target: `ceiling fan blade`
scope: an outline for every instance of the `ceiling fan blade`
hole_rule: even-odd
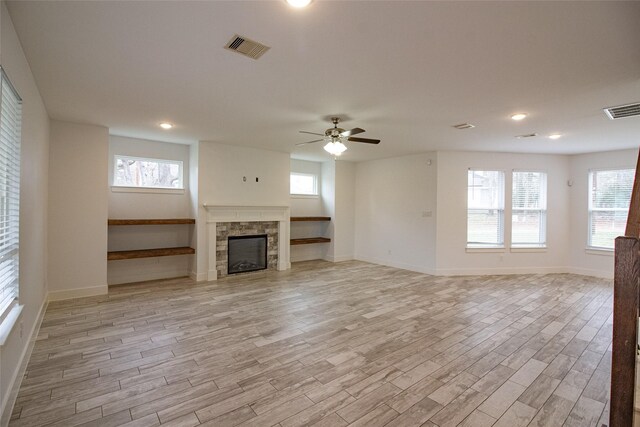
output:
[[[373,144],[379,144],[380,142],[380,140],[376,139],[362,138],[356,137],[352,137],[348,138],[348,141]]]
[[[357,134],[365,132],[365,130],[360,128],[353,128],[355,129],[348,130],[341,133],[340,136],[347,137]]]
[[[305,142],[294,144],[297,146],[299,146],[313,143],[323,141],[323,139],[319,139],[317,140],[316,140]]]
[[[317,133],[305,131],[299,131],[299,133],[310,134],[312,135],[325,136],[324,134]]]

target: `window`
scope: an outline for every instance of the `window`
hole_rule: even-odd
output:
[[[512,247],[546,247],[546,212],[547,174],[543,172],[513,171],[512,196]]]
[[[634,169],[623,169],[621,170],[595,170],[589,172],[589,230],[588,247],[599,249],[613,249],[615,238],[624,234],[635,173]]]
[[[318,195],[317,176],[313,174],[295,173],[290,173],[290,194],[295,195],[301,195],[316,196]]]
[[[504,243],[504,171],[482,171],[469,169],[468,174],[468,207],[467,230],[467,247],[473,248],[494,247],[503,247]]]
[[[183,161],[142,158],[116,155],[114,159],[114,172],[113,185],[115,186],[148,188],[183,189]]]
[[[11,309],[17,301],[19,289],[19,211],[20,189],[20,152],[21,130],[21,100],[2,70],[0,80],[0,324],[6,318]]]

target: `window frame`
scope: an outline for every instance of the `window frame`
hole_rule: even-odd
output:
[[[132,156],[124,154],[113,154],[113,166],[111,186],[113,192],[148,192],[171,193],[184,193],[185,188],[184,163],[182,160],[166,159],[162,159],[146,157]],[[136,186],[116,184],[117,165],[118,159],[127,159],[141,161],[154,162],[168,164],[177,164],[179,167],[179,187],[147,186]]]
[[[318,174],[305,172],[296,172],[290,171],[290,197],[299,198],[317,198],[320,196],[319,185],[319,178]],[[295,193],[291,192],[291,177],[295,175],[298,176],[308,176],[313,177],[313,181],[314,193],[310,194],[304,193]]]
[[[467,174],[466,217],[466,252],[491,252],[498,251],[503,252],[505,249],[505,224],[506,218],[505,214],[506,210],[506,175],[505,170],[485,168],[467,168]],[[494,209],[469,209],[469,173],[474,171],[483,172],[499,172],[502,176],[502,188],[499,194],[502,207]],[[496,210],[499,216],[498,221],[498,227],[497,231],[500,242],[496,244],[469,242],[469,213],[471,210],[480,211],[485,211]]]
[[[629,206],[625,209],[621,208],[612,208],[608,209],[598,208],[594,209],[592,206],[593,201],[592,197],[593,185],[593,175],[598,172],[617,171],[630,171],[635,178],[635,168],[631,166],[621,166],[616,167],[592,168],[588,170],[587,187],[587,231],[587,239],[586,252],[594,254],[597,253],[608,253],[613,254],[615,247],[615,241],[613,247],[597,246],[592,245],[592,230],[593,218],[592,214],[594,211],[601,212],[621,212],[626,211],[627,213],[626,217],[628,217]],[[633,181],[630,189],[633,191]],[[629,204],[631,200],[631,196],[630,194]],[[622,235],[625,234],[623,230]]]
[[[519,250],[542,249],[546,249],[547,245],[548,229],[547,231],[548,192],[548,174],[546,170],[526,169],[513,169],[511,176],[511,237],[510,248],[516,252]],[[514,188],[515,180],[514,178],[516,173],[539,173],[544,175],[543,192],[544,208],[534,209],[514,208],[513,204],[515,199],[514,195],[515,193]],[[515,243],[513,238],[514,234],[514,223],[513,218],[514,212],[520,212],[524,213],[531,212],[537,212],[540,214],[541,228],[542,230],[538,232],[544,236],[544,241],[537,244],[533,243]]]

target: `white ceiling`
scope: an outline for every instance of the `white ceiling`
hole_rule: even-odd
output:
[[[331,124],[325,119],[331,115],[349,116],[342,128],[361,127],[368,131],[358,136],[383,139],[379,146],[351,143],[343,159],[357,161],[434,150],[485,150],[545,153],[577,153],[637,147],[640,142],[640,117],[609,121],[601,108],[640,101],[640,2],[468,2],[330,1],[316,0],[309,8],[296,11],[281,1],[174,2],[8,1],[10,13],[51,118],[109,126],[112,134],[175,142],[213,141],[291,152],[296,158],[329,159],[320,143],[298,148],[295,143],[312,139],[297,130],[321,132]],[[257,62],[222,48],[236,32],[272,47]],[[509,115],[523,110],[531,115],[521,123],[510,120]],[[450,126],[466,121],[477,125],[473,130],[456,130]],[[173,131],[163,131],[156,125],[165,120],[177,124]],[[537,132],[538,138],[518,140],[514,135]],[[559,131],[566,136],[554,142],[544,136]]]

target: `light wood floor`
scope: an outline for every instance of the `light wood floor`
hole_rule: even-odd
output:
[[[612,295],[611,281],[565,274],[448,278],[431,276],[359,262],[333,263],[317,262],[296,263],[291,271],[230,278],[213,283],[194,285],[186,279],[111,288],[108,296],[50,303],[12,415],[11,426],[156,426],[246,426],[422,426],[599,426],[608,421]]]

